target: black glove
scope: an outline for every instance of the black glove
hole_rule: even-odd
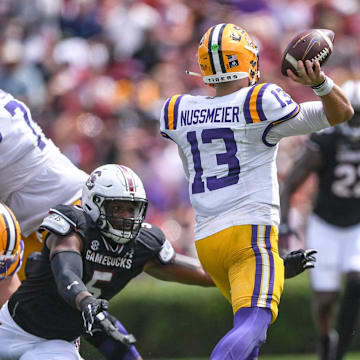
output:
[[[96,299],[96,298],[92,296],[88,296],[85,298],[80,302],[80,306],[84,323],[85,332],[91,335],[92,335],[92,331],[95,320],[96,315],[104,310],[107,310],[109,305],[108,301],[103,299]]]
[[[314,268],[316,259],[313,255],[317,253],[317,250],[311,249],[306,250],[301,249],[290,252],[283,257],[285,269],[285,279],[291,278],[301,273],[305,270],[310,268]]]
[[[134,335],[130,334],[122,334],[116,326],[117,319],[105,311],[97,314],[96,317],[96,325],[97,329],[101,329],[103,332],[114,340],[120,342],[126,346],[130,346],[136,342]]]

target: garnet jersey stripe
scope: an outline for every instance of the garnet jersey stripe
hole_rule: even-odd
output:
[[[121,168],[125,181],[127,190],[133,195],[135,194],[136,188],[135,181],[131,174],[125,166],[120,166],[122,165],[118,166]]]

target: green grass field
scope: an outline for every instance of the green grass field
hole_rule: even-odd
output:
[[[317,360],[317,357],[314,355],[275,355],[273,356],[265,356],[259,357],[259,360]],[[347,360],[356,360],[360,359],[360,353],[349,353],[349,355],[344,359]]]
[[[309,327],[309,330],[313,335],[309,337],[309,334],[297,333],[291,326],[291,321],[286,329],[293,331],[292,337],[295,337],[295,342],[289,337],[285,339],[283,331],[278,332],[279,322],[269,331],[268,344],[274,339],[281,339],[273,342],[274,346],[269,346],[263,350],[266,355],[259,355],[259,360],[318,360],[315,354],[310,352],[315,348],[315,331]],[[134,306],[134,300],[148,298],[152,293],[153,307],[154,310],[162,304],[153,300],[156,299],[161,299],[162,301],[176,304],[174,298],[189,298],[194,295],[191,287],[184,287],[184,285],[170,284],[162,282],[147,281],[139,282],[134,286],[130,286],[124,290],[120,296],[112,300],[113,309],[117,308],[122,309],[123,304],[126,304],[126,295],[131,306],[140,307],[136,301]],[[151,346],[151,341],[146,343],[146,337],[141,332],[141,325],[135,333],[139,340],[139,346],[143,346],[140,352],[146,360],[208,360],[208,357],[190,357],[190,354],[197,354],[191,350],[191,342],[182,344],[189,351],[177,352],[169,352],[175,355],[170,357],[163,357],[160,351],[146,351],[146,345]],[[308,278],[305,274],[288,282],[284,298],[286,300],[286,291],[289,293],[295,289],[300,294],[305,294],[309,285]],[[104,357],[94,352],[91,346],[85,340],[81,346],[83,355],[86,360],[104,360]],[[303,352],[308,351],[306,354],[299,352],[295,354],[298,351],[296,339],[299,341],[312,341],[307,348],[303,347]],[[350,352],[344,360],[360,360],[360,352]],[[206,346],[205,343],[203,352],[196,352],[202,354],[207,354],[215,342],[215,340]],[[168,327],[171,331],[171,326],[165,322],[164,327],[158,328],[160,333],[166,333]],[[282,355],[270,355],[270,353],[281,352],[291,350],[292,354]],[[126,321],[131,320],[131,308],[127,307],[127,313],[121,314],[122,316],[130,314]],[[285,316],[281,312],[279,321],[284,321],[288,319],[290,315]],[[289,338],[294,346],[287,346],[286,350],[281,344],[288,345]],[[200,298],[205,295],[199,290],[196,296]],[[353,350],[359,350],[359,345],[354,343]],[[299,306],[302,306],[303,297],[301,296]],[[174,358],[182,355],[189,355],[188,357]],[[310,314],[307,319],[311,321]],[[161,291],[166,287],[167,291]],[[161,350],[161,344],[159,341],[159,347]],[[204,300],[208,300],[207,296]]]
[[[317,360],[317,357],[314,355],[281,355],[265,356],[259,356],[259,360]],[[349,353],[344,360],[359,360],[360,358],[360,353]],[[200,358],[202,359],[196,358],[184,358],[176,360],[209,360],[206,358]],[[169,359],[156,359],[159,360],[171,360]]]

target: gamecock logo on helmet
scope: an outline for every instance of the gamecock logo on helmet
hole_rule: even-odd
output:
[[[97,178],[101,176],[101,171],[96,171],[92,173],[88,179],[86,183],[87,188],[90,190],[95,186],[95,182]]]

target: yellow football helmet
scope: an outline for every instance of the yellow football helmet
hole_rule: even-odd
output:
[[[258,80],[260,76],[258,68],[258,49],[256,45],[252,40],[245,30],[233,24],[219,24],[210,28],[201,39],[198,51],[198,60],[201,70],[201,74],[205,83],[213,85],[219,83],[237,80],[248,77],[251,85],[255,84]]]
[[[21,265],[22,261],[24,247],[21,238],[21,233],[19,224],[14,215],[12,211],[4,204],[0,202],[0,279],[6,278],[11,276],[15,274],[19,269]]]

